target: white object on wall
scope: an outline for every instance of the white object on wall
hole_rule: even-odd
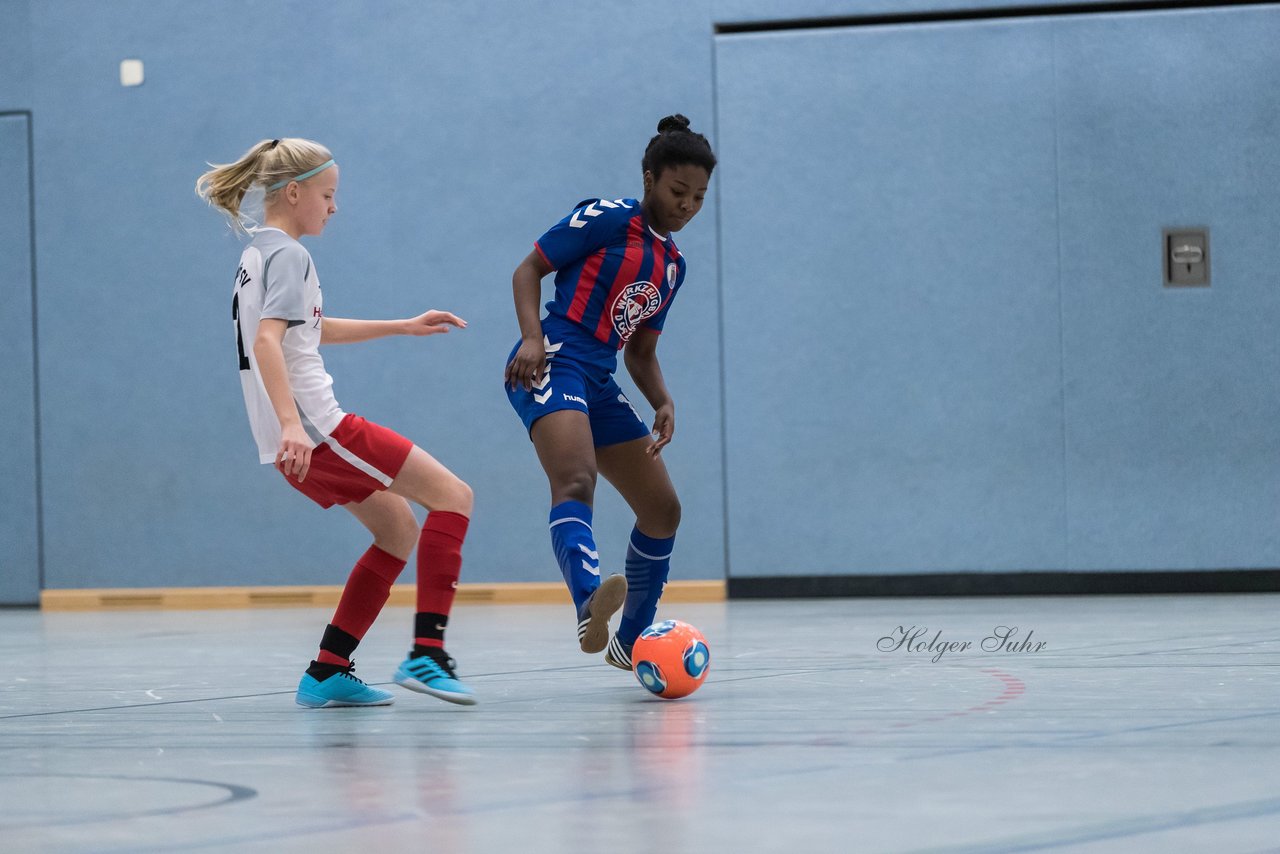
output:
[[[144,79],[144,69],[143,62],[139,59],[126,59],[121,61],[120,66],[120,81],[121,85],[126,87],[143,85]]]

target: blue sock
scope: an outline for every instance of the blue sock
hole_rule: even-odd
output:
[[[554,552],[576,607],[580,606],[600,584],[599,559],[591,527],[592,519],[592,508],[578,501],[565,501],[551,508],[549,520],[551,538]]]
[[[625,571],[628,589],[617,634],[622,643],[632,644],[643,630],[653,623],[658,603],[669,575],[670,561],[675,537],[656,539],[647,536],[633,527],[625,563]]]

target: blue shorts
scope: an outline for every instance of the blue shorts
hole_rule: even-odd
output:
[[[510,401],[528,431],[537,419],[552,412],[563,410],[575,410],[587,413],[595,447],[602,447],[649,436],[649,429],[609,372],[565,359],[560,352],[548,359],[541,386],[528,391],[519,385],[513,392],[509,385],[504,386]],[[508,364],[520,346],[518,341],[508,358]]]

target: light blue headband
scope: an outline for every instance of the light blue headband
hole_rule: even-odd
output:
[[[279,181],[271,185],[267,188],[266,192],[272,192],[294,181],[302,181],[313,176],[330,167],[336,165],[334,159],[329,160],[314,168],[295,177]]]

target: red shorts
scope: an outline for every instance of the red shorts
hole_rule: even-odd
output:
[[[413,446],[411,441],[391,430],[356,415],[347,414],[326,441],[317,446],[312,453],[310,466],[302,483],[293,475],[284,475],[288,483],[324,508],[363,501],[376,491],[385,490],[399,473]]]

